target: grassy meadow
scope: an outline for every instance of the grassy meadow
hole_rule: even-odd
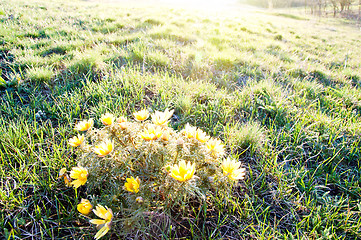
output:
[[[74,124],[82,119],[95,118],[95,126],[100,126],[99,117],[107,112],[130,117],[133,112],[145,108],[153,110],[175,109],[170,125],[179,131],[188,123],[202,129],[209,135],[222,139],[226,145],[228,154],[242,162],[247,171],[246,178],[234,186],[232,203],[215,198],[208,207],[190,209],[189,213],[175,219],[171,230],[158,236],[157,239],[361,239],[361,31],[351,22],[340,19],[327,19],[258,10],[220,12],[161,7],[130,7],[125,4],[72,1],[39,0],[35,1],[15,0],[0,0],[0,238],[9,239],[93,239],[97,229],[77,212],[76,206],[85,193],[65,186],[58,178],[58,171],[65,166],[68,170],[76,165],[76,153],[67,142],[75,133]],[[102,239],[141,239],[146,237],[135,233],[124,236],[112,231]]]

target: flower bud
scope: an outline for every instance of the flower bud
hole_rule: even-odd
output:
[[[119,123],[127,122],[127,119],[124,117],[122,116],[118,118],[117,121]]]
[[[138,204],[142,204],[144,201],[142,197],[138,197],[137,196],[136,201]]]
[[[120,123],[119,124],[120,128],[123,130],[127,129],[129,125],[128,122],[122,122]]]
[[[163,141],[168,141],[170,136],[169,132],[168,131],[164,131],[166,132],[163,132],[163,134],[161,138]]]
[[[67,170],[66,168],[62,168],[59,172],[58,178],[62,178],[65,174]]]
[[[168,165],[163,168],[168,172],[171,170],[171,166]]]
[[[210,176],[209,178],[208,176],[208,181],[211,183],[215,182],[214,181],[214,177]]]
[[[67,187],[70,187],[71,185],[71,179],[66,173],[64,176],[64,182]]]
[[[185,143],[183,139],[181,138],[180,137],[177,141],[177,145],[183,145]]]
[[[77,205],[77,209],[81,214],[88,215],[91,211],[93,207],[89,200],[86,199],[82,199],[80,203]]]

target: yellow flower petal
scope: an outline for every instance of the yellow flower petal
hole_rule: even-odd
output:
[[[219,157],[223,156],[225,152],[224,147],[224,146],[220,140],[216,139],[210,139],[206,144],[206,146],[208,150],[211,154],[211,155],[215,157]]]
[[[90,223],[98,225],[105,224],[105,220],[97,219],[92,219],[91,218]]]
[[[74,137],[69,139],[68,143],[73,147],[77,147],[79,146],[83,143],[85,138],[84,135],[77,135],[79,136],[74,136]]]
[[[107,155],[111,152],[113,151],[113,142],[109,140],[107,140],[95,146],[93,150],[99,157],[103,157]]]
[[[111,209],[103,207],[102,205],[98,204],[94,210],[93,208],[93,212],[99,217],[103,219],[107,222],[111,221],[113,216],[113,213]]]
[[[236,162],[235,160],[226,159],[222,162],[221,167],[223,171],[223,175],[228,177],[229,179],[234,180],[239,180],[244,178],[245,174],[245,168],[239,168],[241,164],[240,162]]]
[[[98,204],[94,210],[93,208],[93,212],[99,217],[105,219],[105,214],[106,214],[108,210],[104,207],[102,205]]]
[[[241,169],[234,170],[230,176],[231,179],[234,180],[239,180],[244,179],[245,173],[245,168],[239,168]]]
[[[112,125],[115,119],[114,115],[109,113],[105,113],[107,114],[102,115],[100,119],[101,120],[103,124],[108,126]]]
[[[110,229],[111,224],[112,222],[113,214],[112,210],[106,207],[106,208],[101,205],[97,205],[95,210],[94,208],[93,212],[99,217],[103,219],[93,219],[89,221],[93,224],[97,224],[95,225],[100,226],[103,224],[105,225],[99,230],[95,236],[95,239],[98,239],[105,235]]]
[[[149,113],[147,109],[146,109],[133,113],[134,116],[137,121],[142,121],[146,120],[149,116]]]
[[[193,127],[187,123],[185,127],[186,128],[182,130],[181,133],[188,138],[194,138],[196,135],[196,127]]]
[[[201,129],[197,129],[195,133],[195,138],[199,141],[203,143],[205,143],[207,140],[208,142],[209,136],[207,136],[205,132],[204,133]]]
[[[172,167],[171,166],[171,170],[170,175],[175,179],[181,182],[183,182],[191,179],[193,176],[195,172],[195,164],[191,164],[190,162],[186,163],[183,159],[177,166],[177,164]]]
[[[88,172],[86,168],[80,167],[73,167],[70,173],[70,177],[73,179],[77,179],[75,181],[71,182],[72,186],[73,184],[75,188],[79,188],[78,187],[85,184],[87,180]]]
[[[77,209],[81,214],[88,215],[91,211],[93,206],[91,205],[90,201],[86,199],[82,199],[80,203],[77,205]]]
[[[155,140],[161,137],[163,133],[160,127],[149,126],[149,127],[139,134],[139,136],[143,139],[147,141]]]
[[[125,190],[130,191],[128,192],[138,193],[139,191],[140,184],[140,180],[138,176],[135,180],[134,177],[131,177],[126,179],[126,183],[124,185]]]
[[[71,186],[72,184],[74,188],[79,188],[82,184],[83,186],[82,181],[78,180],[75,180],[71,182]]]
[[[75,125],[75,130],[80,131],[86,131],[90,129],[93,125],[94,123],[93,119],[88,119],[90,120],[85,120],[81,121]]]
[[[110,229],[110,224],[105,224],[97,233],[94,237],[94,238],[98,240],[99,239],[105,235]]]
[[[174,110],[169,111],[167,108],[164,112],[157,111],[153,114],[152,115],[152,122],[157,125],[165,125],[169,122],[168,121],[173,114],[174,112]]]

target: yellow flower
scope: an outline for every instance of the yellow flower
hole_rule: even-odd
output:
[[[152,118],[152,122],[157,125],[166,125],[168,122],[169,118],[173,115],[174,111],[174,110],[169,111],[167,108],[164,112],[157,111],[151,116]]]
[[[86,131],[92,127],[94,122],[93,119],[88,119],[90,120],[85,120],[81,121],[75,125],[75,130],[80,131]]]
[[[105,114],[103,114],[100,119],[104,125],[109,126],[113,124],[114,120],[115,119],[113,114],[107,113]]]
[[[91,211],[93,207],[89,200],[85,199],[81,199],[81,202],[77,205],[77,209],[81,214],[88,215]]]
[[[113,142],[108,139],[109,140],[107,140],[103,142],[98,145],[95,146],[93,150],[99,157],[103,157],[107,155],[111,152],[112,152],[113,148]]]
[[[245,168],[240,168],[241,162],[237,162],[234,160],[226,159],[222,162],[221,167],[223,171],[223,175],[228,177],[229,179],[234,180],[239,180],[244,178],[245,174]]]
[[[105,208],[101,205],[97,204],[96,209],[93,209],[93,212],[99,217],[103,219],[94,219],[90,220],[91,223],[97,225],[97,228],[101,227],[101,228],[97,233],[95,236],[95,239],[99,239],[105,235],[110,229],[112,221],[113,215],[113,214],[112,210],[107,207]]]
[[[224,146],[220,140],[216,139],[210,139],[206,144],[207,149],[210,151],[211,155],[213,155],[215,157],[219,157],[223,156],[225,152],[224,147]]]
[[[83,142],[85,138],[84,135],[79,135],[77,136],[72,137],[74,138],[70,138],[68,143],[73,147],[77,147],[81,145]]]
[[[145,128],[143,132],[139,134],[141,138],[147,141],[154,140],[155,140],[161,137],[162,135],[162,131],[160,127],[149,126],[146,130]]]
[[[204,143],[209,139],[209,135],[208,137],[207,134],[200,129],[197,129],[195,133],[195,138],[199,141],[203,143]]]
[[[135,180],[134,177],[130,177],[132,178],[127,178],[126,181],[127,181],[124,185],[124,189],[130,192],[137,193],[139,192],[140,181],[139,176],[138,178],[137,176]]]
[[[188,138],[195,138],[196,136],[196,127],[193,127],[187,123],[185,127],[186,128],[182,130],[181,133]]]
[[[127,119],[124,117],[122,116],[118,118],[117,121],[119,123],[127,122]]]
[[[98,204],[94,210],[93,208],[93,212],[99,217],[103,219],[104,220],[96,219],[91,220],[91,223],[96,224],[98,225],[103,224],[107,222],[111,222],[113,217],[113,213],[112,210],[106,207],[106,208],[99,204]]]
[[[171,171],[170,173],[173,178],[181,182],[187,181],[188,180],[192,178],[195,172],[195,166],[194,162],[192,165],[190,162],[186,163],[183,159],[179,164],[180,165],[175,164],[172,168],[171,166]]]
[[[142,121],[146,120],[149,116],[149,113],[147,109],[146,109],[133,113],[134,116],[137,121]]]
[[[70,173],[70,177],[73,179],[77,179],[73,181],[72,180],[71,185],[72,185],[76,188],[78,188],[80,186],[85,184],[87,180],[88,174],[88,172],[86,168],[80,167],[73,167]]]

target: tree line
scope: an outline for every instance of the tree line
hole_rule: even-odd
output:
[[[246,3],[257,6],[270,9],[275,8],[282,8],[303,7],[307,10],[308,8],[309,13],[316,15],[324,15],[328,16],[331,15],[335,17],[339,16],[361,20],[361,0],[244,0]]]

